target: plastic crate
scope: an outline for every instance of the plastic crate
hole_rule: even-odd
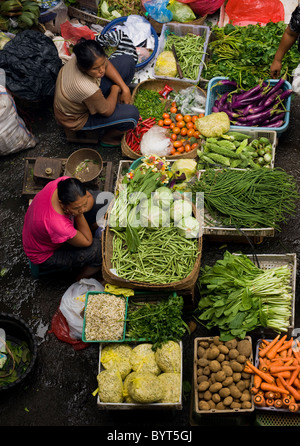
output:
[[[97,405],[99,409],[110,410],[168,410],[172,409],[181,410],[182,408],[182,387],[183,365],[183,361],[182,342],[179,343],[181,350],[181,385],[180,398],[179,402],[173,403],[149,403],[145,404],[141,403],[129,403],[125,402],[121,403],[114,403],[102,402],[98,393],[97,401]],[[104,370],[101,362],[102,344],[100,344],[99,349],[99,360],[98,373]],[[129,342],[125,343],[134,347],[140,343],[129,343]]]
[[[288,330],[289,334],[294,328],[295,322],[295,311],[296,289],[297,260],[297,255],[294,253],[289,253],[285,254],[258,254],[255,256],[258,261],[258,265],[252,255],[246,255],[260,268],[265,270],[286,265],[288,265],[291,272],[291,278],[290,282],[292,298],[291,309],[291,316],[289,325]],[[264,327],[264,333],[274,334],[274,330]],[[234,255],[239,255],[238,253]]]
[[[159,44],[157,52],[154,63],[153,72],[153,77],[159,79],[172,80],[176,80],[180,81],[189,82],[193,84],[198,84],[204,64],[204,62],[207,50],[208,42],[210,34],[210,30],[209,26],[193,25],[174,23],[175,24],[169,23],[163,25],[160,37]],[[203,36],[205,40],[204,44],[202,60],[200,64],[197,79],[182,78],[176,77],[162,76],[156,75],[154,70],[156,63],[158,57],[161,52],[164,51],[165,43],[168,33],[173,33],[178,36],[184,36],[189,33],[201,36]]]
[[[278,140],[276,131],[272,130],[267,131],[261,130],[257,130],[253,128],[246,130],[245,131],[243,127],[243,130],[239,130],[239,133],[246,134],[249,138],[249,142],[253,141],[255,139],[262,137],[268,138],[272,146],[272,159],[270,163],[270,167],[274,169],[275,163],[275,161],[276,147],[278,143]],[[203,146],[201,146],[201,151],[203,151]]]
[[[117,295],[119,296],[117,297],[124,298],[125,302],[125,303],[124,325],[122,338],[117,340],[92,340],[86,339],[85,333],[86,323],[86,309],[89,297],[92,295],[96,295],[103,294],[112,295],[112,293],[96,291],[88,291],[86,294],[85,302],[84,317],[83,324],[82,337],[82,341],[89,343],[119,343],[124,342],[125,338],[126,327],[126,323],[128,304],[128,298],[121,295]]]
[[[200,341],[205,341],[213,344],[213,336],[209,337],[200,337],[194,339],[194,358],[193,379],[194,385],[193,389],[194,397],[194,405],[193,409],[195,413],[199,415],[220,416],[228,415],[232,416],[236,416],[242,414],[252,413],[254,410],[254,406],[253,397],[251,394],[251,408],[243,409],[245,408],[231,408],[220,410],[215,409],[205,410],[200,410],[198,406],[199,395],[198,388],[197,378],[198,376],[197,372],[198,364],[198,355],[197,353]],[[248,389],[250,392],[253,382],[253,378],[251,375],[250,380],[250,384]],[[252,340],[250,336],[246,336],[245,339],[249,341],[252,347]],[[250,357],[248,358],[250,362],[253,362],[253,356],[252,351]]]
[[[216,85],[219,81],[224,80],[230,78],[222,77],[214,77],[209,81],[207,91],[207,97],[205,109],[205,116],[211,114],[215,102],[219,95],[222,95],[229,91],[234,91],[234,87],[229,85]],[[272,130],[276,131],[277,135],[279,136],[286,131],[289,125],[290,114],[291,108],[291,95],[284,101],[284,105],[286,109],[286,113],[284,125],[277,128],[243,126],[238,126],[230,125],[230,129],[238,131],[245,130],[249,130],[249,128],[254,128],[261,131],[268,131]],[[282,88],[284,91],[292,88],[291,84],[287,81],[285,81]],[[276,85],[279,81],[275,79],[270,79],[266,81],[272,86]]]

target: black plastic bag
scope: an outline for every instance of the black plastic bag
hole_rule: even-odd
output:
[[[5,71],[6,77],[6,87],[14,96],[30,101],[38,101],[54,96],[56,78],[62,65],[62,61],[59,57],[57,49],[51,39],[39,31],[29,30],[25,30],[16,35],[13,39],[8,42],[0,52],[0,67]]]

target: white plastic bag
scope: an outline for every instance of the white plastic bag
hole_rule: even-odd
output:
[[[157,125],[152,126],[143,136],[140,144],[141,154],[145,156],[154,154],[163,157],[169,155],[171,152],[172,144],[169,136],[166,135],[166,129]]]
[[[8,155],[27,149],[35,147],[38,141],[28,130],[22,118],[18,114],[14,100],[3,85],[0,84],[0,156]]]
[[[191,114],[192,115],[196,115],[200,113],[205,113],[206,96],[195,86],[191,86],[181,90],[178,92],[174,99],[182,114],[185,115]]]
[[[293,72],[292,91],[299,95],[300,95],[300,63]]]
[[[75,339],[82,339],[83,320],[85,303],[85,296],[88,291],[104,291],[104,287],[95,279],[91,278],[92,279],[81,279],[80,281],[73,284],[67,289],[63,296],[61,300],[59,309],[67,321],[69,326],[69,332],[71,337]]]

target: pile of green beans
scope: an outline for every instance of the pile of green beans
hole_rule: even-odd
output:
[[[173,224],[168,227],[154,228],[140,228],[139,235],[141,241],[137,252],[133,253],[129,251],[126,245],[126,237],[125,232],[114,230],[113,243],[112,267],[116,269],[116,274],[123,279],[154,284],[165,284],[179,281],[187,277],[193,270],[198,254],[198,239],[192,239],[186,238],[178,234]]]
[[[174,45],[178,59],[179,64],[181,68],[182,72],[184,78],[195,80],[197,79],[199,73],[200,65],[202,61],[204,50],[205,37],[189,33],[183,36],[178,36],[171,33],[167,35],[165,43],[164,50],[167,51],[172,51],[172,45]]]
[[[296,202],[299,198],[298,190],[295,178],[282,169],[278,168],[271,169],[265,168],[257,170],[237,170],[229,169],[217,170],[209,169],[202,173],[200,179],[196,181],[193,187],[193,192],[204,192],[204,206],[212,218],[226,226],[234,226],[239,228],[246,227],[250,228],[265,227],[270,227],[280,230],[280,222],[286,222],[286,217],[295,213],[296,207]],[[213,221],[208,219],[207,222],[211,224]]]

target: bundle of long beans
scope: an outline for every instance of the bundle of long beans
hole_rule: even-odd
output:
[[[229,169],[217,170],[209,169],[202,173],[200,177],[193,185],[193,192],[204,192],[204,206],[210,216],[205,217],[207,223],[212,224],[218,222],[225,226],[234,226],[238,228],[247,227],[253,228],[262,227],[270,227],[280,230],[280,223],[287,221],[287,216],[294,215],[296,208],[296,202],[299,198],[298,190],[295,178],[282,169],[278,168],[271,169],[264,168],[256,170],[237,170]]]

